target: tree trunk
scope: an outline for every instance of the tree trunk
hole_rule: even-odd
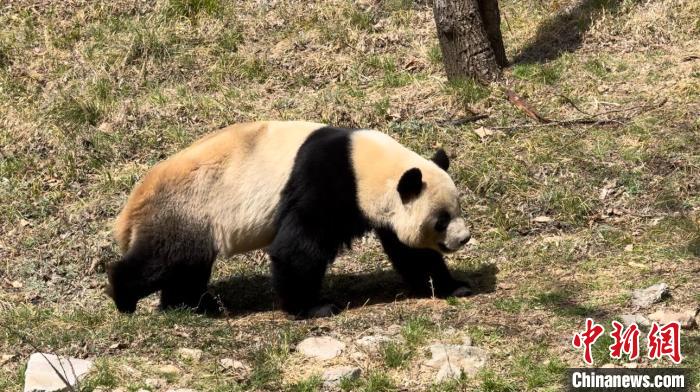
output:
[[[483,82],[488,82],[498,79],[501,74],[501,67],[507,64],[500,28],[500,16],[497,0],[434,0],[434,16],[446,71],[449,80],[464,78],[473,78]]]

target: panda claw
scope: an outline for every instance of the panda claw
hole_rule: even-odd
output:
[[[452,297],[464,297],[469,296],[473,294],[473,292],[470,288],[465,286],[461,286],[454,290],[451,294]]]
[[[309,309],[306,313],[306,318],[321,318],[330,317],[336,314],[338,309],[335,305],[331,304],[323,304]]]

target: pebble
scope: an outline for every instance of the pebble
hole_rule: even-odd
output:
[[[197,362],[201,359],[202,355],[202,350],[198,349],[185,348],[181,348],[177,350],[177,352],[178,356],[183,359],[188,360],[195,362]]]
[[[635,322],[638,326],[650,326],[650,321],[646,317],[640,314],[624,314],[620,316],[622,322],[625,326],[629,326]]]
[[[342,379],[354,380],[360,377],[361,371],[360,367],[346,366],[337,366],[325,370],[322,376],[323,381],[326,386],[331,386],[338,385]]]
[[[355,345],[361,349],[368,352],[374,352],[379,350],[382,345],[393,341],[393,339],[389,337],[382,335],[368,335],[356,340],[355,341]]]
[[[431,354],[431,358],[423,363],[430,368],[439,369],[434,380],[440,382],[450,379],[461,377],[462,373],[472,376],[485,366],[489,354],[483,349],[476,347],[464,345],[444,344],[434,344],[429,347]]]
[[[302,340],[296,347],[297,351],[308,357],[320,360],[326,360],[334,358],[341,354],[345,348],[345,343],[342,342],[332,337],[326,336],[321,337],[312,337]]]

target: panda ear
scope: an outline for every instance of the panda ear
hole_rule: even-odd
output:
[[[444,149],[440,148],[434,153],[434,154],[431,159],[438,166],[445,171],[447,171],[449,167],[449,158],[447,154]]]
[[[418,196],[421,192],[423,187],[422,178],[422,172],[417,168],[413,168],[408,170],[404,173],[399,181],[397,188],[403,202],[405,203]]]

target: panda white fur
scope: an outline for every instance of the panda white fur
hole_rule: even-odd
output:
[[[369,230],[375,230],[393,266],[416,294],[469,295],[468,284],[451,278],[441,254],[454,251],[469,240],[469,231],[460,215],[457,189],[446,171],[449,164],[445,151],[439,150],[430,161],[425,159],[378,131],[342,129],[306,122],[255,122],[235,125],[205,137],[151,169],[132,193],[115,223],[115,236],[124,255],[122,259],[108,266],[109,292],[120,312],[133,312],[139,299],[160,290],[160,308],[193,307],[201,311],[213,310],[213,299],[206,293],[213,263],[218,254],[227,255],[265,248],[270,256],[273,284],[283,310],[298,317],[328,315],[330,306],[320,306],[319,293],[325,271],[341,249]]]

